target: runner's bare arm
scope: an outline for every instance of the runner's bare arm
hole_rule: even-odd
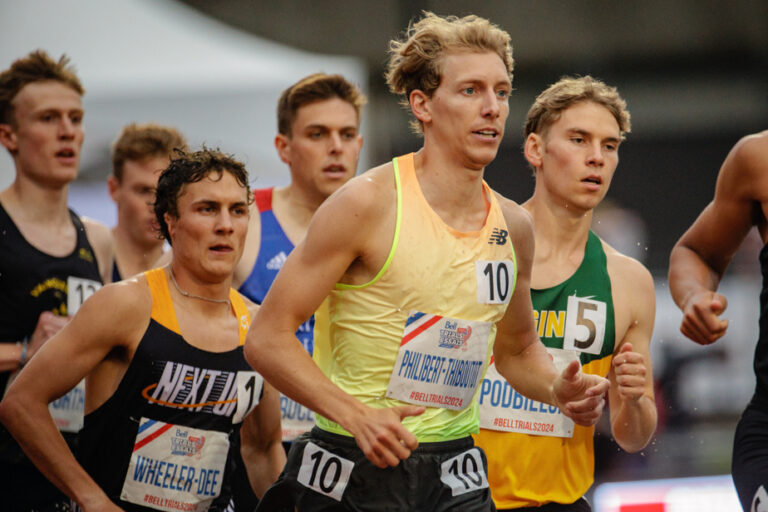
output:
[[[112,236],[110,230],[102,223],[86,217],[82,217],[81,219],[85,228],[87,237],[94,251],[99,269],[99,273],[104,284],[112,282],[112,264],[114,260],[114,255],[112,241]]]
[[[497,325],[497,334],[494,346],[494,357],[497,370],[520,393],[536,400],[559,406],[563,412],[579,424],[592,425],[598,420],[604,405],[604,395],[608,387],[608,381],[597,376],[583,374],[578,369],[576,361],[559,375],[548,353],[536,334],[530,292],[530,280],[534,248],[534,236],[530,216],[518,205],[502,197],[501,203],[516,256],[518,271],[515,289],[503,318]]]
[[[768,131],[761,134],[746,137],[737,143],[726,158],[719,172],[713,200],[702,212],[673,248],[670,257],[669,280],[671,294],[683,313],[681,332],[699,344],[711,344],[724,335],[728,325],[727,321],[719,318],[728,305],[724,296],[716,292],[719,283],[734,254],[752,226],[756,224],[765,229],[765,214],[759,208],[768,201],[768,175],[765,171],[768,160]]]
[[[394,192],[391,181],[385,184],[375,178],[364,175],[349,182],[324,203],[316,212],[305,238],[291,253],[283,266],[255,318],[246,343],[246,356],[250,364],[281,392],[309,408],[336,422],[353,434],[359,447],[371,461],[379,467],[395,466],[417,446],[416,437],[401,425],[402,416],[422,413],[424,408],[411,406],[388,409],[370,408],[341,390],[321,372],[295,336],[298,326],[312,314],[353,263],[368,258],[381,229],[382,220],[393,214]],[[391,231],[384,235],[391,241]]]
[[[263,395],[258,405],[244,420],[241,429],[241,452],[251,486],[256,495],[260,500],[272,483],[276,481],[286,461],[285,451],[281,443],[282,435],[281,424],[280,395],[274,388],[265,381]]]
[[[657,413],[654,396],[652,367],[650,353],[650,345],[655,317],[655,290],[651,273],[637,261],[614,252],[608,255],[615,307],[627,307],[629,314],[629,325],[622,339],[617,341],[611,368],[608,375],[611,384],[609,392],[610,420],[613,435],[619,445],[627,452],[636,452],[645,447],[656,429]]]
[[[146,291],[138,288],[136,282],[124,281],[101,289],[94,294],[95,299],[86,301],[70,322],[46,344],[19,374],[0,405],[0,419],[20,444],[29,457],[46,477],[85,510],[118,510],[78,463],[59,432],[48,410],[48,403],[63,395],[72,388],[106,357],[113,348],[130,344],[132,337],[140,336],[149,321],[151,302]]]

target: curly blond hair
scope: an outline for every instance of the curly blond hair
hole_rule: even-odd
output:
[[[484,52],[488,51],[496,53],[502,59],[512,82],[514,61],[512,55],[512,47],[509,34],[486,19],[473,15],[461,17],[453,16],[441,17],[425,10],[420,21],[410,23],[401,40],[392,40],[389,44],[389,60],[385,77],[390,91],[403,97],[401,103],[405,108],[409,107],[409,97],[412,91],[421,90],[430,98],[440,84],[442,76],[442,56],[447,52],[461,50]],[[414,119],[410,125],[417,134],[422,132],[422,123]]]

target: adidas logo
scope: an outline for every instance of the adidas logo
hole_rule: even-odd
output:
[[[287,255],[282,251],[276,255],[267,262],[266,268],[270,270],[279,270],[287,259]]]

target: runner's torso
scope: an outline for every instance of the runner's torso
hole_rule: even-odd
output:
[[[483,184],[489,210],[484,226],[476,232],[459,232],[445,224],[429,205],[421,192],[411,154],[395,159],[394,167],[397,196],[397,219],[394,238],[388,261],[372,282],[359,286],[338,284],[328,299],[330,341],[328,346],[318,344],[316,350],[330,350],[326,372],[334,383],[363,402],[374,407],[386,407],[411,403],[427,405],[427,412],[417,417],[404,418],[403,423],[421,442],[457,439],[477,430],[478,418],[473,395],[487,365],[496,331],[495,324],[503,315],[513,291],[517,273],[514,253],[503,214],[492,191]],[[318,416],[318,425],[325,430],[344,435],[350,435],[334,423]]]
[[[480,391],[481,429],[475,440],[486,451],[489,462],[489,481],[497,508],[510,508],[540,505],[547,502],[571,503],[583,496],[593,482],[594,468],[593,438],[594,429],[575,425],[555,407],[529,400],[516,392],[501,378],[491,379],[494,371],[490,369]],[[530,290],[538,335],[549,350],[566,362],[571,357],[578,357],[585,373],[605,376],[609,372],[615,346],[614,312],[610,278],[607,271],[606,258],[600,239],[590,230],[582,263],[573,275],[561,284],[547,289]]]
[[[251,273],[239,288],[240,292],[256,303],[261,304],[284,262],[294,247],[277,220],[272,209],[273,188],[254,190],[254,200],[259,210],[261,230],[260,243],[257,258]],[[309,409],[281,394],[281,411],[282,439],[286,442],[292,441],[296,436],[311,429],[315,423],[314,413]],[[314,351],[315,333],[315,316],[313,315],[299,327],[296,335],[306,350],[312,355]]]
[[[78,460],[110,498],[127,510],[205,510],[209,503],[213,511],[225,506],[230,498],[227,470],[230,466],[229,439],[239,427],[244,416],[258,404],[263,388],[263,380],[245,361],[242,346],[227,352],[208,352],[188,344],[181,336],[163,269],[155,269],[145,273],[153,299],[151,320],[115,393],[101,406],[86,416],[81,438]],[[249,325],[249,316],[242,298],[232,289],[230,296],[235,314],[239,319],[241,346]]]
[[[756,376],[756,388],[753,402],[768,412],[768,243],[762,249],[759,256],[763,280],[763,284],[760,299],[759,336],[755,351],[754,360],[754,369]]]
[[[294,248],[293,244],[288,238],[275,216],[272,207],[273,188],[254,190],[254,199],[259,210],[261,230],[260,243],[257,258],[251,273],[238,289],[241,293],[257,304],[261,304],[284,262],[287,257]],[[314,317],[310,317],[297,331],[297,336],[311,356],[313,352],[313,339]]]

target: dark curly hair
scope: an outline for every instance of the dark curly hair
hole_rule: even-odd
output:
[[[224,172],[231,174],[241,186],[246,189],[249,205],[252,201],[248,174],[243,163],[217,149],[204,148],[194,152],[185,152],[177,149],[177,156],[172,159],[167,169],[162,172],[158,180],[154,206],[154,210],[160,229],[160,237],[172,243],[164,216],[167,212],[171,217],[178,218],[178,200],[186,184],[199,182],[213,173],[218,173],[218,178],[213,181],[221,180]]]

